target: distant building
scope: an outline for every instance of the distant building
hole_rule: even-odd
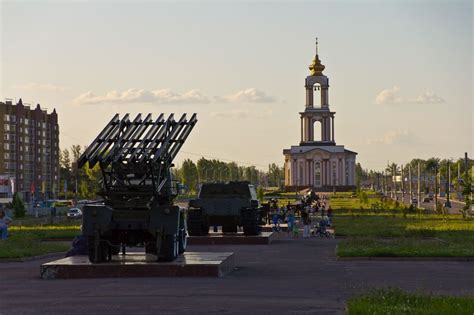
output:
[[[21,98],[18,103],[14,104],[10,101],[0,102],[0,120],[3,126],[0,130],[0,197],[10,197],[15,192],[19,192],[25,201],[49,199],[53,197],[59,186],[59,137],[58,116],[55,110],[50,114],[38,104],[34,109],[23,105]]]
[[[335,190],[340,191],[353,189],[355,185],[355,163],[357,153],[346,149],[341,145],[336,145],[335,138],[334,112],[329,110],[329,78],[322,73],[325,68],[318,56],[316,46],[316,55],[312,63],[309,67],[311,74],[305,79],[306,103],[304,111],[300,112],[301,128],[301,143],[283,151],[285,162],[284,166],[285,176],[285,186],[288,191],[302,188],[311,187],[318,191],[330,191]]]

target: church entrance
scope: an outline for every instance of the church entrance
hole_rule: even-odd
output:
[[[314,186],[317,187],[322,187],[321,174],[321,163],[320,161],[316,161],[314,164],[314,177],[315,175],[314,182]]]

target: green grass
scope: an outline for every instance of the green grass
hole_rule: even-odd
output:
[[[18,258],[35,256],[49,253],[62,252],[67,250],[71,247],[68,244],[51,242],[40,242],[33,234],[27,233],[23,233],[19,234],[14,234],[6,240],[0,240],[0,258]]]
[[[6,240],[0,241],[0,258],[17,258],[34,256],[57,252],[65,251],[70,248],[70,244],[63,242],[40,242],[44,239],[66,239],[71,240],[76,236],[80,234],[80,227],[77,222],[65,222],[65,223],[50,225],[14,225],[9,227],[9,238]]]
[[[451,314],[464,315],[470,315],[474,314],[474,299],[467,297],[437,296],[418,293],[413,294],[407,293],[399,289],[380,289],[373,290],[366,294],[353,297],[347,302],[348,314],[351,315],[374,314],[392,314],[401,315],[405,314],[416,315],[426,315],[430,314],[437,315]]]
[[[32,226],[13,226],[9,227],[9,234],[14,235],[20,235],[25,234],[29,235],[35,239],[39,240],[44,239],[73,239],[76,235],[80,234],[80,226],[76,224],[77,225],[54,225]]]
[[[337,252],[339,257],[474,257],[474,220],[464,220],[461,215],[453,215],[441,216],[433,214],[423,214],[419,215],[410,213],[404,215],[402,211],[395,210],[375,213],[369,210],[357,210],[351,211],[337,210],[333,220],[336,236],[346,237],[339,242]]]

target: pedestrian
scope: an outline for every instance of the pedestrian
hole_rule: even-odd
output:
[[[303,212],[302,214],[303,230],[303,238],[309,238],[310,236],[310,227],[311,221],[307,212]]]
[[[292,231],[293,233],[294,231],[295,219],[295,215],[293,211],[293,210],[290,209],[288,212],[287,217],[287,225],[288,223],[287,231],[288,237]]]
[[[0,240],[6,240],[8,237],[8,226],[12,221],[12,219],[5,214],[7,213],[3,210],[0,210]]]
[[[272,223],[273,225],[272,230],[278,232],[279,232],[279,215],[277,211],[273,211],[272,216]]]

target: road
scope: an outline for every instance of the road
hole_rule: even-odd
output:
[[[18,263],[0,263],[0,314],[102,314],[107,313],[122,314],[139,313],[286,313],[290,312],[320,314],[343,314],[346,301],[349,297],[375,287],[397,287],[411,291],[431,292],[435,294],[463,295],[474,296],[474,283],[472,279],[473,261],[337,261],[335,254],[336,239],[326,239],[292,240],[283,233],[270,245],[257,245],[189,246],[188,251],[233,251],[236,256],[236,269],[229,275],[223,278],[148,278],[41,280],[39,276],[39,266],[47,260]]]
[[[463,209],[463,208],[465,204],[464,202],[455,201],[451,200],[451,208],[449,209],[449,213],[452,214],[459,214],[461,209]],[[423,202],[423,196],[420,203],[420,207],[427,209],[434,210],[435,203],[434,200],[427,202]],[[409,194],[405,194],[404,198],[402,197],[402,193],[397,193],[398,199],[401,203],[402,200],[405,204],[409,206],[411,204],[411,200]],[[439,202],[443,204],[446,202],[446,198],[444,198],[438,197],[438,202]],[[416,195],[414,194],[414,198],[416,198]]]

